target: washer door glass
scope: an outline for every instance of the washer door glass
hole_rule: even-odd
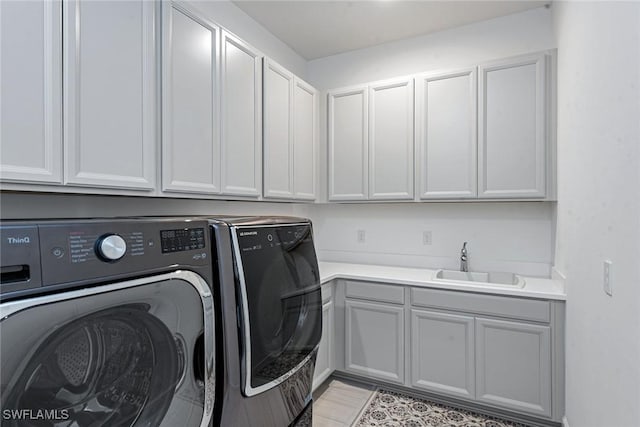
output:
[[[202,349],[199,339],[203,329],[203,312],[199,294],[188,282],[174,279],[61,301],[46,297],[33,298],[34,305],[3,319],[0,324],[1,334],[2,426],[144,426],[175,425],[199,425],[202,418],[204,397],[204,383],[197,375],[202,369],[193,370],[194,349]],[[95,292],[101,287],[86,290]]]

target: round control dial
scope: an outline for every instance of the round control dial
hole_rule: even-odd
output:
[[[96,251],[99,256],[105,260],[110,261],[117,261],[125,255],[127,247],[125,240],[121,236],[114,234],[109,234],[101,237],[97,242]]]

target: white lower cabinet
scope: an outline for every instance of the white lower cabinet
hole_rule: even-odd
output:
[[[337,285],[334,302],[336,307],[335,327],[336,345],[335,365],[337,370],[378,381],[397,384],[416,390],[467,401],[478,405],[559,422],[564,414],[564,303],[557,301],[415,287],[351,280],[343,280]],[[344,352],[341,347],[342,329],[344,327]]]
[[[319,346],[316,361],[313,382],[314,389],[325,381],[334,370],[334,336],[333,332],[334,324],[334,304],[331,300],[323,304],[322,311],[322,337]]]
[[[448,314],[438,312],[412,309],[411,314],[411,358],[412,362],[411,375],[411,386],[418,388],[459,397],[475,398],[475,373],[474,320],[472,316]]]
[[[345,367],[346,371],[400,384],[404,383],[404,307],[387,304],[346,300],[345,305]]]
[[[476,318],[476,366],[477,400],[509,409],[549,417],[551,413],[551,331],[549,326],[481,318]]]

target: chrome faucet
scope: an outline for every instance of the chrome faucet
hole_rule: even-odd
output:
[[[466,248],[467,242],[464,242],[463,245],[461,252],[460,261],[460,271],[463,272],[468,272],[467,257],[467,250]]]

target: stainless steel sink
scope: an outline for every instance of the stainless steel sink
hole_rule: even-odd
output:
[[[525,280],[521,277],[513,273],[505,272],[466,272],[440,269],[436,271],[432,280],[446,282],[464,282],[464,284],[503,286],[507,287],[522,288],[525,284]]]

